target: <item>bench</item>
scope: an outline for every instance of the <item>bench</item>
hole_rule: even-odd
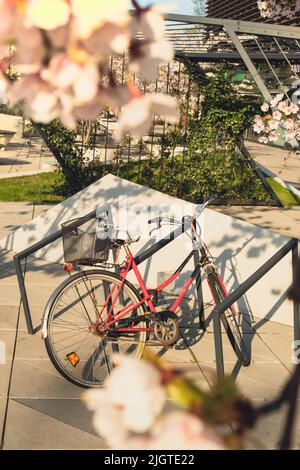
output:
[[[16,132],[12,131],[6,131],[0,130],[0,146],[1,150],[5,150],[7,146],[13,137],[15,136]]]

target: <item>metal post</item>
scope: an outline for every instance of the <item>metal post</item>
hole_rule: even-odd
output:
[[[247,52],[242,44],[239,39],[233,28],[227,25],[226,24],[225,28],[234,45],[239,53],[245,64],[252,76],[263,96],[268,103],[272,98],[270,93],[267,87],[261,77],[254,64],[250,58]]]
[[[197,300],[199,315],[199,325],[200,329],[204,330],[205,328],[204,304],[203,299],[202,283],[201,274],[201,270],[200,270],[198,275],[195,280],[196,284]],[[193,255],[195,269],[197,265],[198,266],[200,261],[199,254],[198,250],[194,250]]]
[[[293,308],[294,330],[294,341],[299,341],[300,339],[300,304],[294,300],[293,303]],[[292,255],[293,277],[293,283],[295,283],[296,269],[296,263],[298,259],[299,251],[299,244],[297,243],[293,249],[292,251]]]
[[[21,300],[24,312],[26,322],[27,330],[29,334],[33,335],[34,331],[31,317],[29,304],[26,290],[25,286],[23,273],[22,270],[21,261],[18,255],[15,255],[14,260],[19,288],[21,296]]]
[[[219,312],[214,312],[213,317],[213,327],[214,335],[215,353],[216,365],[217,375],[220,380],[224,377],[224,362],[223,351],[222,336],[221,323],[220,314],[217,313]]]

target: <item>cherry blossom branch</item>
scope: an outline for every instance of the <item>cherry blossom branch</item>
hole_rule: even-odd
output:
[[[141,6],[139,5],[137,0],[131,0],[132,2],[133,7],[139,12],[143,10]]]

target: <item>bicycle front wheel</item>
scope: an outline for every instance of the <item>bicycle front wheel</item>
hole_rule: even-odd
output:
[[[247,348],[244,341],[241,329],[236,318],[236,314],[233,304],[226,310],[221,315],[221,320],[229,340],[234,351],[237,357],[243,366],[249,366],[251,361]],[[217,305],[219,304],[228,297],[228,295],[224,287],[220,281],[217,273],[212,274],[214,275],[209,276],[209,281],[213,295],[215,301]]]
[[[126,280],[120,289],[121,277],[107,271],[97,270],[87,270],[74,275],[62,284],[54,293],[50,299],[46,308],[44,320],[44,332],[46,348],[50,359],[54,366],[62,376],[72,383],[82,387],[100,387],[113,368],[112,357],[113,353],[124,354],[129,354],[139,359],[144,349],[147,336],[147,331],[138,331],[110,338],[99,336],[93,327],[103,306],[106,305],[105,310],[109,309],[107,299],[115,300],[113,314],[128,307],[130,311],[122,320],[124,326],[124,319],[145,314],[142,304],[133,311],[129,306],[137,305],[140,301],[140,296],[134,287]],[[140,322],[139,328],[146,328],[146,322]]]

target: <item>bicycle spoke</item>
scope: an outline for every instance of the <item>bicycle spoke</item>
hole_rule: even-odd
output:
[[[132,334],[112,340],[107,336],[95,335],[95,330],[88,327],[92,324],[95,328],[101,309],[105,306],[103,321],[113,304],[112,316],[118,312],[126,318],[136,315],[143,315],[143,307],[139,306],[133,311],[131,307],[138,303],[139,299],[134,291],[127,284],[120,287],[120,280],[109,273],[102,276],[94,272],[86,271],[86,273],[72,282],[63,289],[49,311],[47,346],[51,352],[50,358],[65,377],[81,385],[90,386],[103,383],[106,376],[110,373],[113,366],[111,356],[116,353],[123,354],[140,355],[145,344],[146,332],[132,332]],[[75,356],[75,360],[68,357],[72,352]]]

